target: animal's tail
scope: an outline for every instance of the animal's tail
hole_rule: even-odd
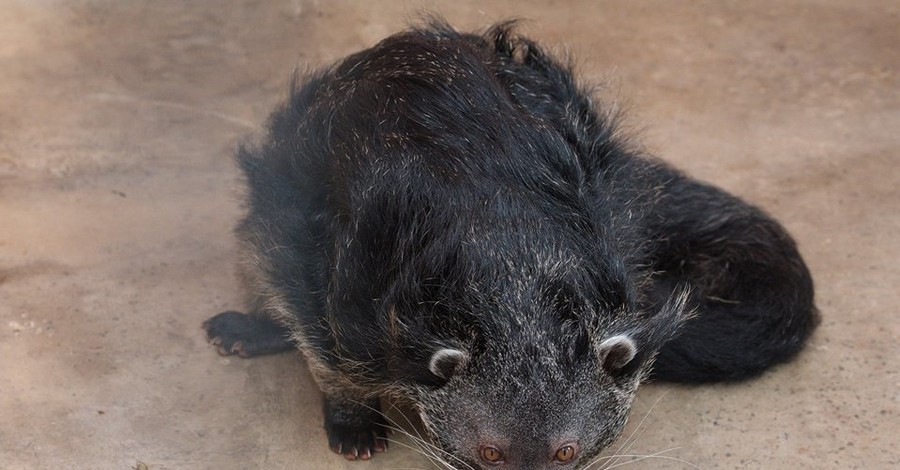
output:
[[[685,382],[732,381],[756,376],[770,366],[788,360],[800,350],[819,322],[819,317],[813,301],[813,282],[793,240],[780,225],[761,211],[713,187],[687,179],[671,181],[669,197],[658,207],[663,223],[658,232],[663,240],[655,256],[654,268],[659,274],[653,283],[653,298],[665,299],[676,285],[691,285],[693,293],[688,305],[696,309],[697,316],[686,323],[679,336],[663,346],[657,357],[653,376],[661,380]]]
[[[735,381],[756,376],[772,365],[786,361],[799,352],[818,322],[818,315],[812,303],[777,306],[734,303],[728,299],[708,298],[698,307],[698,316],[687,322],[679,336],[665,345],[658,354],[652,375],[655,379],[668,381],[687,382]]]

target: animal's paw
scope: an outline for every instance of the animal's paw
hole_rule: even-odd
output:
[[[265,354],[269,354],[292,349],[292,344],[287,340],[288,330],[266,317],[249,315],[234,311],[226,311],[212,317],[203,323],[203,327],[211,344],[215,345],[219,354],[225,356],[235,354],[245,358]]]
[[[387,431],[383,426],[374,424],[366,428],[362,428],[334,424],[327,429],[329,446],[333,451],[344,456],[347,460],[368,460],[376,453],[384,452],[388,448]]]
[[[364,404],[335,404],[334,401],[326,400],[325,413],[325,427],[328,438],[329,446],[332,450],[349,460],[368,460],[376,453],[384,452],[388,447],[388,440],[389,430],[385,425],[379,409],[378,400],[370,401]]]

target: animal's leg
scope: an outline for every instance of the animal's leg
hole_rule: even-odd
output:
[[[212,317],[203,323],[203,327],[206,331],[208,340],[217,347],[218,351],[221,355],[229,355],[236,354],[242,357],[251,357],[260,355],[277,353],[295,349],[289,338],[289,331],[268,316],[245,314],[233,311],[226,311]]]
[[[333,451],[342,455],[349,460],[369,460],[374,453],[382,452],[387,449],[387,429],[381,412],[378,398],[365,399],[357,401],[326,394],[324,406],[325,420],[324,424],[328,438],[329,446]]]

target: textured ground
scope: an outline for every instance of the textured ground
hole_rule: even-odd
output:
[[[199,323],[214,312],[239,306],[235,242],[230,229],[240,213],[238,175],[229,157],[239,140],[258,131],[269,110],[284,96],[292,69],[329,62],[399,29],[423,7],[442,12],[454,23],[467,29],[512,16],[530,19],[524,29],[556,49],[573,53],[585,78],[606,81],[605,98],[632,109],[630,124],[649,150],[768,209],[794,233],[816,278],[823,324],[800,359],[747,384],[704,387],[645,386],[640,393],[629,432],[646,416],[627,454],[664,456],[639,462],[625,468],[899,468],[900,288],[900,5],[896,1],[582,2],[455,1],[446,5],[408,0],[377,2],[177,2],[0,0],[0,390],[0,469],[364,469],[427,468],[426,459],[398,445],[369,463],[348,463],[325,449],[319,397],[301,360],[292,354],[249,361],[220,358],[204,342]]]

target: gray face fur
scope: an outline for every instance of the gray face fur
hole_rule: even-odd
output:
[[[430,432],[447,453],[443,456],[446,463],[460,469],[573,469],[584,468],[619,435],[625,423],[642,372],[639,367],[625,374],[616,374],[635,358],[636,346],[627,335],[609,335],[600,345],[592,345],[590,353],[576,359],[574,369],[571,358],[546,343],[515,346],[531,350],[533,354],[512,354],[505,345],[495,345],[479,356],[471,357],[460,351],[437,350],[433,359],[445,362],[439,372],[451,374],[447,383],[438,389],[420,390],[417,397],[423,421]],[[504,455],[501,464],[491,464],[483,459],[481,452],[486,445],[497,449]],[[557,450],[569,444],[576,450],[574,459],[564,464],[554,460]],[[460,360],[452,365],[452,357]]]

